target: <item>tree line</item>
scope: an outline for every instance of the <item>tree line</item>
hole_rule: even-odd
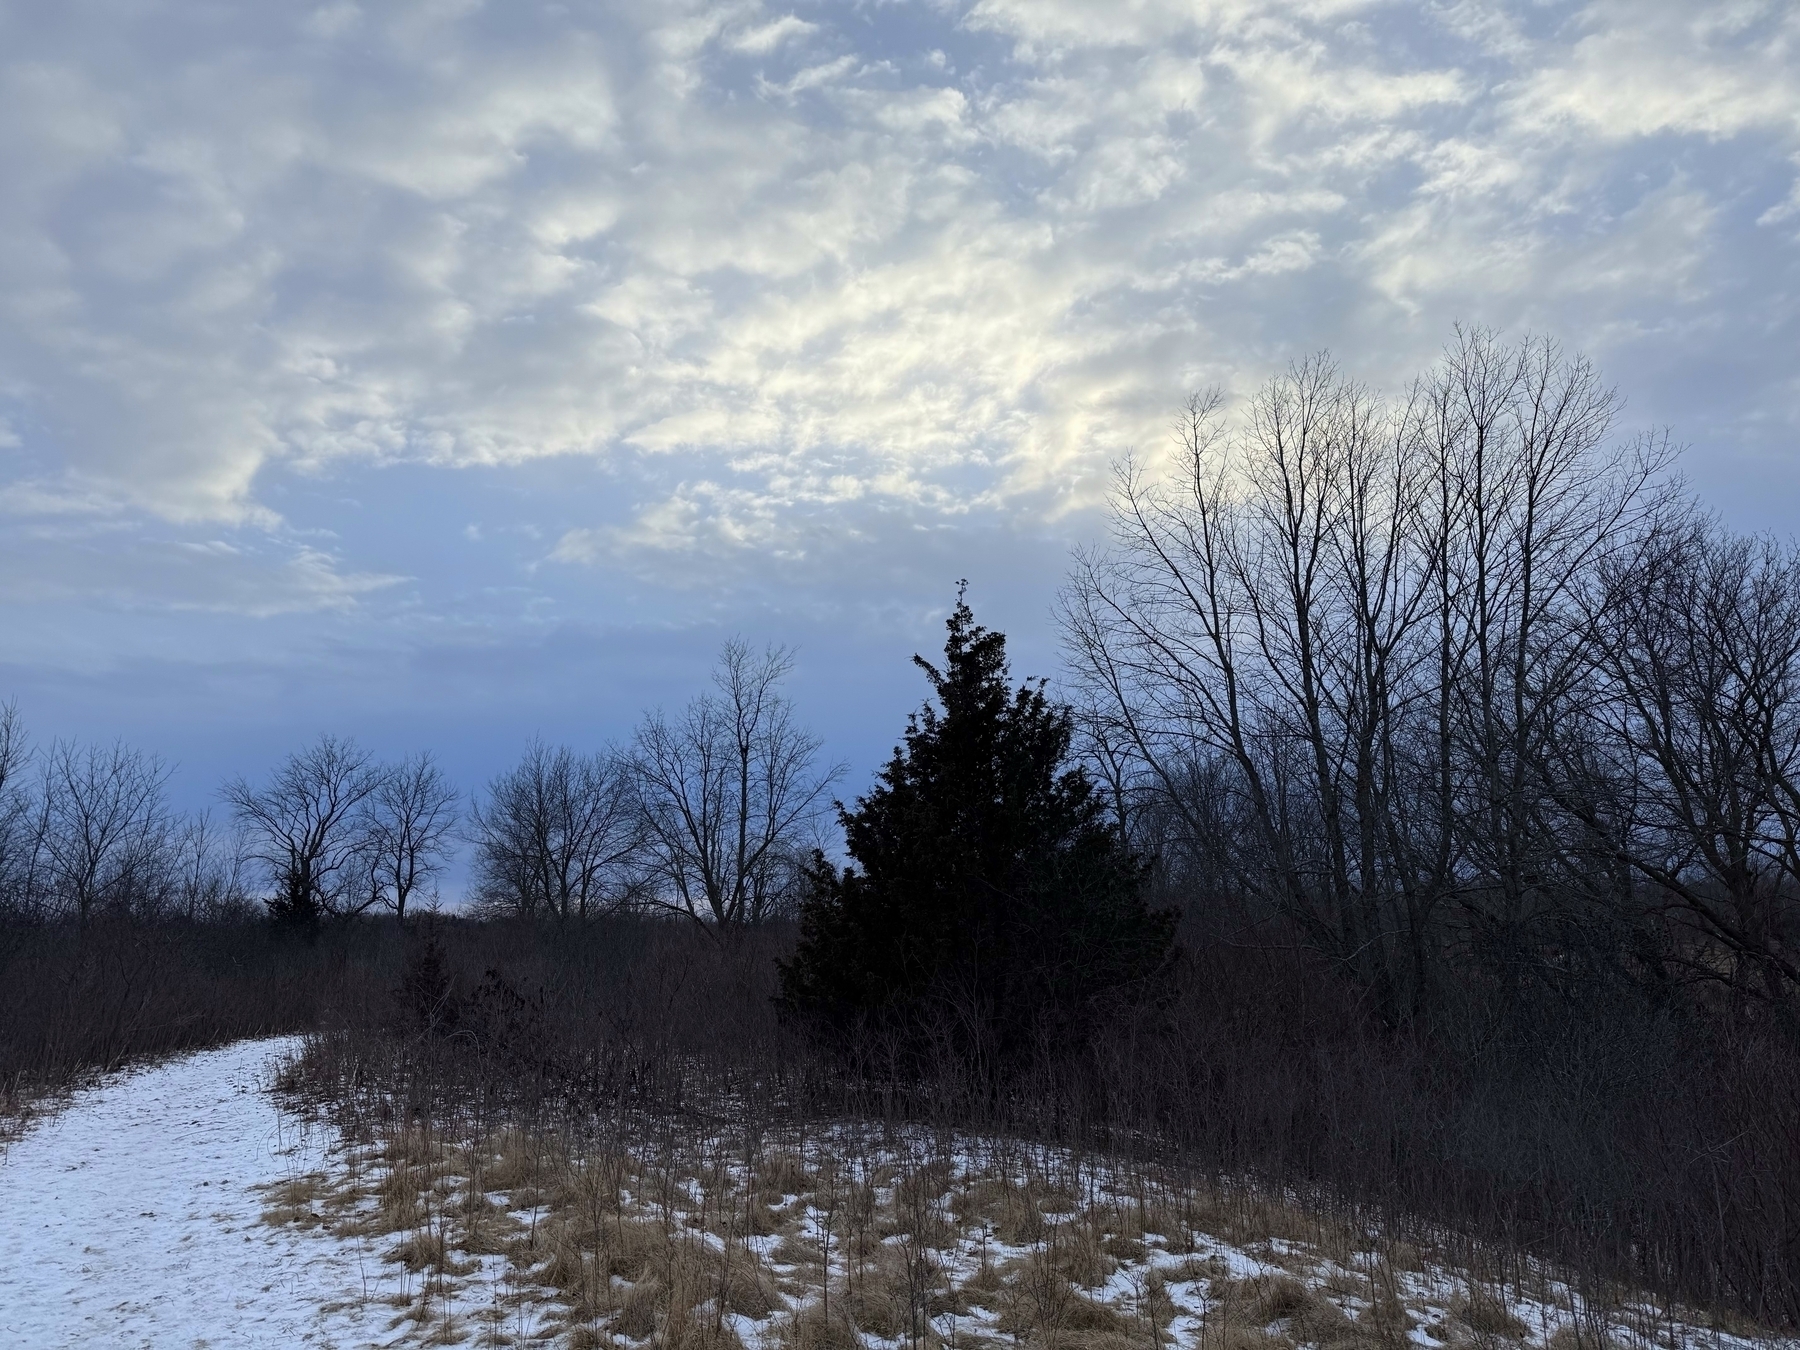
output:
[[[819,765],[819,740],[800,726],[780,684],[792,667],[789,652],[732,639],[723,647],[710,690],[676,714],[649,713],[628,745],[586,752],[533,740],[519,761],[467,802],[429,751],[384,763],[349,739],[326,735],[284,759],[263,780],[235,777],[219,790],[223,813],[182,814],[167,801],[167,763],[130,747],[58,741],[39,751],[31,747],[15,706],[0,708],[0,919],[87,924],[100,917],[237,921],[264,913],[280,924],[304,927],[384,912],[401,918],[439,902],[438,885],[460,846],[472,853],[471,911],[484,916],[575,921],[622,913],[672,913],[720,927],[751,925],[793,912],[801,873],[838,770]]]
[[[1316,357],[1269,381],[1231,418],[1220,395],[1195,395],[1179,421],[1174,473],[1155,475],[1130,460],[1117,471],[1108,544],[1079,553],[1059,607],[1070,667],[1072,744],[1134,856],[1193,927],[1221,940],[1298,944],[1344,973],[1388,1026],[1412,1019],[1470,975],[1567,983],[1624,975],[1662,987],[1710,986],[1789,1013],[1800,984],[1800,559],[1791,543],[1734,534],[1701,509],[1674,476],[1667,437],[1612,440],[1620,402],[1588,362],[1547,341],[1460,330],[1439,363],[1395,398],[1382,397]],[[224,818],[171,811],[164,763],[120,744],[29,748],[15,711],[0,716],[0,911],[83,923],[101,913],[232,914],[263,902],[276,917],[305,924],[375,912],[405,915],[432,898],[456,847],[470,848],[475,913],[570,921],[624,912],[665,912],[728,928],[797,914],[804,898],[874,885],[869,865],[844,882],[817,857],[837,776],[781,691],[791,655],[729,642],[708,691],[676,714],[646,715],[627,745],[586,752],[541,742],[466,802],[428,753],[381,764],[352,743],[326,735],[263,778],[224,785]],[[946,830],[917,818],[919,856],[942,860]]]

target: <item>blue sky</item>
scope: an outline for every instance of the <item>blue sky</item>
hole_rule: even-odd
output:
[[[1291,359],[1328,347],[1355,377],[1396,389],[1433,358],[1456,321],[1547,333],[1590,355],[1627,401],[1621,431],[1668,426],[1694,488],[1736,526],[1789,533],[1800,505],[1800,9],[1785,3],[1311,3],[890,0],[826,5],[393,0],[383,4],[0,0],[0,682],[39,737],[125,737],[176,760],[184,805],[327,728],[390,754],[431,745],[466,786],[486,780],[534,733],[583,745],[626,734],[645,705],[685,701],[729,633],[798,646],[794,696],[859,786],[923,692],[906,656],[935,648],[959,576],[984,620],[1012,634],[1019,672],[1057,672],[1051,609],[1071,545],[1099,536],[1108,464],[1129,448],[1155,459],[1187,391],[1212,385],[1236,398]]]

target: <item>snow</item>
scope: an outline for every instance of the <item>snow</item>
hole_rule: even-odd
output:
[[[25,1347],[343,1347],[393,1344],[400,1336],[391,1302],[404,1278],[370,1242],[261,1222],[265,1188],[330,1166],[323,1133],[278,1110],[266,1089],[274,1063],[295,1044],[279,1039],[245,1042],[117,1075],[77,1094],[61,1113],[43,1122],[0,1157],[0,1342]]]

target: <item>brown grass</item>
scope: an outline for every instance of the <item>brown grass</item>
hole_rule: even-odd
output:
[[[1499,1337],[1511,1340],[1523,1339],[1526,1327],[1493,1292],[1478,1285],[1472,1285],[1451,1304],[1451,1313],[1469,1330],[1483,1337]]]
[[[946,1151],[909,1153],[857,1135],[747,1151],[698,1135],[681,1147],[665,1136],[634,1146],[619,1138],[591,1142],[511,1130],[461,1137],[417,1123],[397,1125],[347,1157],[347,1177],[297,1176],[268,1193],[268,1220],[390,1238],[387,1259],[425,1282],[405,1308],[424,1336],[468,1335],[474,1323],[442,1315],[443,1295],[476,1268],[476,1256],[503,1254],[522,1302],[547,1299],[558,1308],[561,1345],[641,1345],[644,1350],[743,1350],[732,1319],[747,1319],[783,1350],[866,1350],[874,1339],[912,1350],[1245,1350],[1409,1350],[1409,1332],[1421,1325],[1448,1350],[1502,1350],[1526,1339],[1526,1320],[1486,1273],[1464,1273],[1447,1310],[1410,1300],[1400,1270],[1426,1268],[1444,1279],[1445,1260],[1308,1214],[1292,1200],[1000,1149],[984,1160]],[[1209,1245],[1224,1240],[1265,1272],[1239,1279]],[[1564,1330],[1544,1350],[1613,1350]],[[505,1311],[485,1317],[484,1343],[498,1343]],[[1565,1315],[1538,1308],[1539,1325],[1563,1325]]]

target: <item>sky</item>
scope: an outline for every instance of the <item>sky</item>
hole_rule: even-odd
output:
[[[796,649],[791,693],[856,792],[926,692],[908,656],[936,650],[961,577],[980,620],[1009,633],[1019,675],[1061,669],[1052,611],[1072,547],[1102,537],[1109,466],[1128,450],[1155,461],[1190,390],[1241,397],[1291,361],[1328,349],[1351,377],[1396,390],[1437,356],[1456,322],[1548,335],[1591,358],[1626,403],[1618,434],[1667,427],[1695,491],[1735,527],[1789,535],[1800,504],[1800,6],[1759,0],[1391,4],[1364,0],[842,0],[833,4],[387,0],[383,4],[123,0],[0,0],[0,697],[14,697],[35,737],[123,738],[169,759],[184,807],[327,730],[391,756],[430,746],[465,788],[486,782],[534,735],[586,747],[626,737],[645,708],[686,702],[731,634]]]

